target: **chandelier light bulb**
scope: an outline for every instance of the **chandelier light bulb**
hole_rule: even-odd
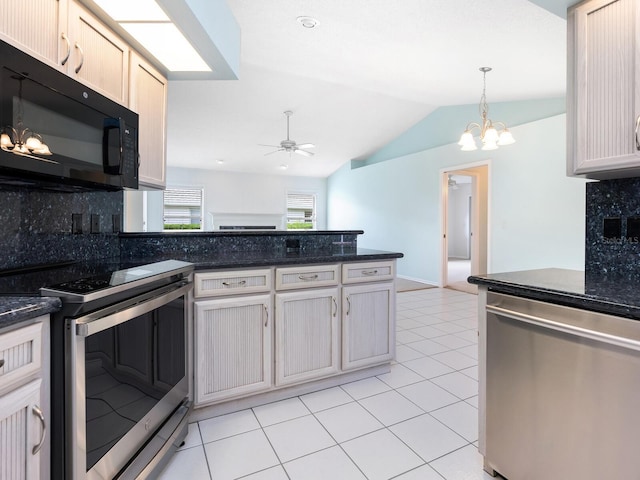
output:
[[[498,146],[496,142],[485,142],[482,147],[482,150],[486,151],[499,149],[498,148]]]
[[[26,141],[25,143],[28,148],[32,150],[37,150],[41,148],[42,147],[42,143],[38,138],[34,136],[30,136]]]
[[[463,146],[463,147],[467,145],[475,143],[471,132],[467,130],[462,134],[458,143],[458,145]]]
[[[9,135],[3,132],[0,136],[0,146],[4,148],[10,148],[14,146]]]
[[[499,136],[497,131],[494,126],[489,126],[491,127],[487,128],[482,138],[483,143],[497,143]]]
[[[500,133],[499,138],[497,144],[500,146],[510,145],[516,142],[509,130],[505,128],[505,130]]]

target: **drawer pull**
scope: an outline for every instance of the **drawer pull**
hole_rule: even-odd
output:
[[[369,275],[367,276],[376,275],[378,274],[378,270],[377,269],[375,270],[363,270],[362,273],[364,275]]]
[[[44,416],[42,411],[36,404],[32,408],[33,413],[40,419],[42,426],[42,431],[40,440],[38,444],[33,447],[32,452],[33,455],[37,454],[40,450],[43,445],[46,433],[46,424]]]
[[[222,282],[222,284],[226,287],[242,287],[246,286],[246,280],[241,280],[243,281],[235,282]]]
[[[300,275],[297,277],[301,280],[306,281],[310,281],[317,280],[319,277],[318,273],[313,275]]]

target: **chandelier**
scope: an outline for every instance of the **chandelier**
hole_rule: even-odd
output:
[[[2,128],[0,132],[0,148],[5,151],[11,152],[15,154],[28,156],[37,155],[52,155],[52,153],[40,135],[23,125],[23,110],[22,89],[24,77],[18,78],[20,83],[15,127],[8,125]]]
[[[501,146],[513,144],[515,140],[505,124],[501,122],[494,122],[488,118],[488,112],[489,108],[486,99],[486,73],[493,69],[490,67],[482,67],[478,69],[483,73],[483,89],[479,107],[479,112],[482,118],[482,124],[473,122],[468,124],[458,143],[462,147],[461,151],[472,151],[478,148],[472,132],[477,129],[482,143],[482,150],[494,150]]]

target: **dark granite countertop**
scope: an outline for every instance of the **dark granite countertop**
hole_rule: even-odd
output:
[[[290,236],[313,236],[336,235],[359,235],[365,232],[362,230],[295,230],[257,229],[255,230],[223,230],[207,231],[177,230],[157,232],[123,232],[118,235],[122,238],[171,237],[180,236],[195,237],[199,236],[204,237],[226,237],[224,236],[239,237]]]
[[[640,321],[640,280],[622,276],[593,275],[580,271],[552,268],[544,269],[501,273],[473,276],[468,278],[469,283],[487,287],[488,290],[536,300],[634,319]]]
[[[311,250],[287,252],[283,251],[264,253],[266,252],[249,252],[245,251],[203,254],[184,252],[180,253],[174,252],[166,255],[174,259],[195,263],[195,270],[203,270],[273,266],[298,265],[319,263],[376,261],[388,259],[394,259],[403,257],[403,253],[381,251],[347,246],[342,247],[337,246],[330,250]],[[165,259],[154,257],[154,261]]]
[[[15,327],[39,316],[55,312],[61,308],[61,302],[59,298],[55,297],[4,297],[0,299],[0,332],[7,330],[11,327]]]
[[[355,248],[351,245],[335,245],[331,250],[308,250],[293,252],[280,251],[274,252],[244,251],[206,254],[172,251],[162,255],[155,255],[151,258],[122,259],[101,259],[90,262],[71,262],[63,263],[46,268],[33,268],[27,271],[0,272],[0,328],[33,318],[40,315],[57,311],[61,306],[59,298],[39,297],[39,291],[41,287],[75,279],[102,274],[106,271],[127,268],[170,259],[190,262],[196,264],[196,270],[203,270],[310,264],[341,262],[362,262],[401,258],[401,253]]]

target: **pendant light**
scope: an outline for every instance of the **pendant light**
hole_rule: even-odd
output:
[[[494,150],[501,146],[509,145],[515,143],[515,140],[505,124],[501,122],[494,122],[488,118],[488,112],[489,108],[486,99],[486,73],[493,69],[490,67],[482,67],[478,69],[483,73],[483,90],[479,106],[479,110],[482,120],[481,124],[474,122],[468,124],[458,143],[463,151],[472,151],[478,148],[472,132],[477,129],[482,143],[482,150]]]

